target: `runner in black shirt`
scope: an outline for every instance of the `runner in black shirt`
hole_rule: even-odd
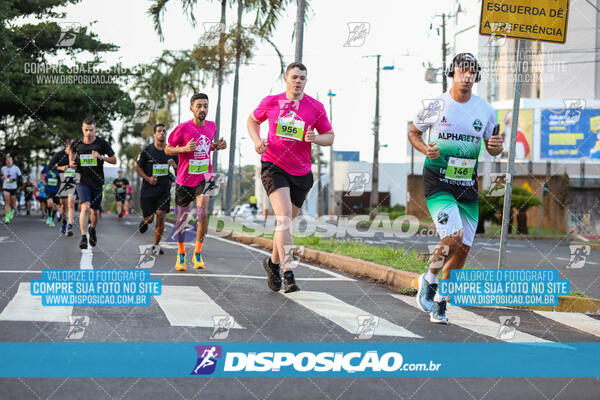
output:
[[[59,187],[57,195],[60,200],[60,209],[62,224],[61,233],[64,235],[73,236],[72,226],[74,217],[75,193],[76,184],[78,183],[80,175],[74,169],[69,167],[69,154],[73,140],[72,138],[67,138],[65,143],[66,147],[55,154],[49,163],[49,167],[59,170]]]
[[[115,196],[117,205],[118,220],[121,221],[124,211],[123,206],[126,200],[126,190],[129,185],[129,181],[123,177],[123,173],[120,169],[118,172],[118,177],[113,181],[112,185],[115,192]]]
[[[177,166],[173,156],[169,156],[165,154],[164,150],[166,146],[166,129],[164,124],[157,124],[154,128],[154,143],[146,146],[140,155],[136,165],[136,172],[142,177],[143,181],[140,193],[140,203],[143,214],[143,218],[139,226],[139,230],[142,234],[147,230],[148,224],[152,222],[156,213],[156,222],[154,240],[152,250],[154,255],[163,254],[162,250],[160,250],[159,245],[164,229],[164,222],[166,214],[170,209],[171,191],[172,180],[169,173],[169,164],[176,170]]]
[[[89,243],[93,248],[97,242],[96,232],[95,230],[99,216],[98,210],[100,209],[104,179],[103,165],[105,161],[115,165],[117,160],[113,150],[107,141],[95,136],[96,130],[94,120],[88,117],[84,119],[82,124],[83,138],[75,140],[71,147],[69,155],[69,164],[81,175],[80,182],[76,188],[80,203],[80,226],[82,237],[79,247],[82,249],[87,249],[87,244],[86,229],[88,221],[87,211],[91,208],[91,225],[89,229]]]
[[[22,189],[24,193],[25,197],[26,209],[26,214],[30,216],[31,210],[31,204],[33,199],[33,195],[35,190],[35,186],[30,177],[28,176],[26,181],[23,185]]]

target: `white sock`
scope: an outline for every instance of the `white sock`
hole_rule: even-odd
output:
[[[425,280],[430,284],[437,284],[438,282],[438,275],[436,274],[434,274],[430,271],[428,271],[425,275]]]
[[[449,296],[442,296],[438,293],[440,292],[436,292],[435,297],[434,295],[434,300],[435,302],[439,302],[443,300],[448,300]]]

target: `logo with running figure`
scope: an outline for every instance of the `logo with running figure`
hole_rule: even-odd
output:
[[[196,145],[197,147],[194,153],[194,158],[198,159],[203,158],[208,158],[210,149],[211,143],[210,139],[204,135],[201,135],[196,141]]]
[[[437,219],[440,224],[444,225],[448,222],[449,218],[449,217],[448,213],[444,211],[440,211],[437,216]]]
[[[217,345],[209,346],[204,345],[202,346],[197,346],[195,347],[198,357],[196,365],[194,369],[191,373],[191,375],[208,375],[213,374],[215,370],[217,365],[217,360],[222,357],[222,347]]]
[[[510,340],[514,338],[517,330],[516,328],[520,325],[520,316],[499,316],[500,323],[498,332],[496,338],[503,340]]]
[[[349,34],[347,39],[343,47],[360,47],[364,45],[367,36],[370,32],[370,23],[366,22],[350,22],[346,25],[348,26]]]
[[[56,44],[57,47],[72,47],[81,29],[81,24],[77,22],[59,22],[61,30],[60,36]]]
[[[417,123],[422,124],[435,124],[440,121],[441,113],[446,103],[441,99],[423,99],[422,102],[423,108],[418,114],[416,119]]]
[[[483,126],[482,122],[478,119],[476,119],[473,123],[473,127],[477,132],[481,131],[481,130]]]
[[[591,246],[587,245],[570,245],[569,247],[571,255],[569,262],[565,268],[583,268],[585,265],[587,257],[590,256]]]

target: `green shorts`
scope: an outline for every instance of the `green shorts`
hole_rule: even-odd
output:
[[[477,200],[466,202],[458,202],[454,196],[447,192],[437,192],[426,198],[426,202],[437,231],[441,239],[461,230],[463,231],[463,243],[471,247],[473,242],[478,223],[479,209]]]

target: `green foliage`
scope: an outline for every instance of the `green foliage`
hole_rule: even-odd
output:
[[[481,221],[485,221],[489,220],[497,224],[501,223],[498,217],[500,212],[502,213],[504,202],[504,196],[489,196],[489,190],[484,190],[479,192],[479,218]],[[526,189],[518,186],[512,188],[511,205],[513,209],[525,211],[532,207],[540,206],[542,203],[537,197]]]
[[[49,0],[27,1],[10,0],[1,2],[0,46],[4,61],[0,78],[0,150],[13,156],[15,161],[26,173],[35,165],[46,163],[55,151],[63,147],[66,138],[81,136],[81,119],[91,115],[96,121],[99,136],[110,139],[112,127],[110,121],[132,115],[134,110],[133,102],[121,87],[133,74],[121,65],[105,65],[100,60],[100,53],[118,50],[116,45],[101,42],[88,26],[69,31],[74,35],[74,43],[70,46],[60,46],[59,42],[65,26],[55,22],[46,22],[50,19],[64,20],[64,14],[55,9],[79,2],[78,0]],[[77,61],[80,54],[92,54],[96,57],[85,63]],[[25,16],[32,22],[20,23]],[[94,79],[96,83],[90,83],[90,79]]]

